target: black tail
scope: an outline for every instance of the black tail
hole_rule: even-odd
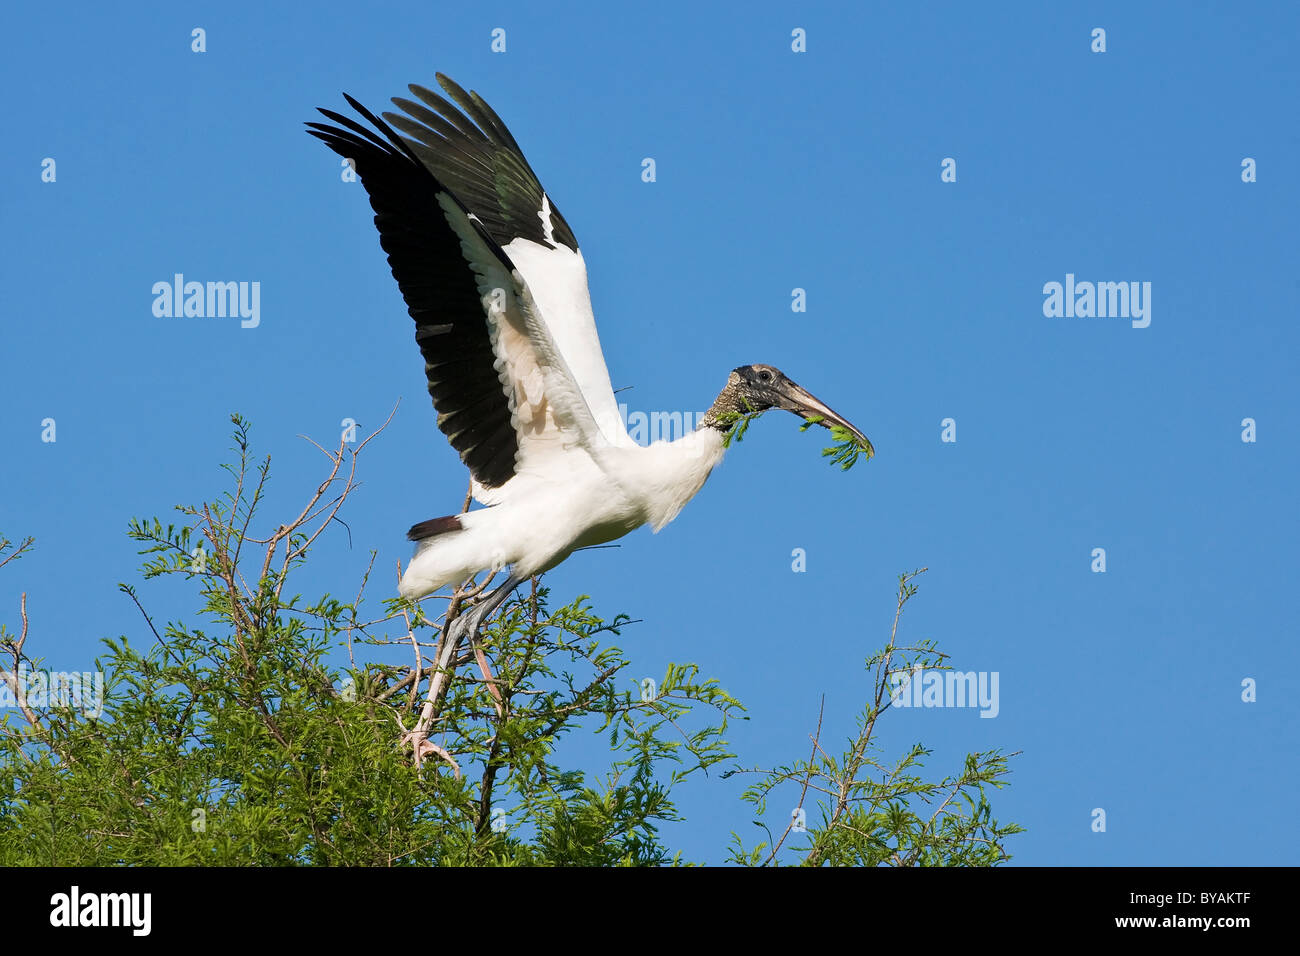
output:
[[[458,516],[452,515],[425,520],[412,526],[407,533],[408,540],[418,541],[438,535],[464,529]]]

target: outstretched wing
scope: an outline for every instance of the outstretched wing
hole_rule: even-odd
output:
[[[574,376],[549,331],[526,280],[487,229],[389,126],[348,96],[349,103],[377,132],[329,109],[319,111],[337,125],[308,123],[309,132],[352,163],[370,198],[381,243],[416,326],[416,338],[425,359],[429,391],[438,414],[438,425],[470,470],[477,488],[476,496],[488,503],[500,497],[497,493],[518,471],[538,465],[547,456],[575,444],[594,453],[603,439]]]
[[[394,97],[393,102],[404,114],[385,112],[383,117],[406,137],[407,143],[429,170],[463,202],[505,252],[528,284],[553,339],[566,360],[606,440],[612,444],[632,444],[620,417],[597,332],[588,289],[586,266],[571,228],[547,195],[511,133],[490,106],[477,93],[467,92],[448,78],[437,73],[437,81],[451,100],[416,84],[408,87],[417,101]]]

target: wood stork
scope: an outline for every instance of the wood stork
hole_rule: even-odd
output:
[[[544,190],[509,130],[484,100],[438,73],[437,81],[453,102],[416,84],[409,87],[415,99],[393,98],[402,114],[386,112],[381,120],[345,93],[347,101],[374,129],[326,108],[319,111],[336,125],[308,123],[309,131],[350,162],[369,196],[383,248],[414,323],[438,425],[471,473],[473,495],[485,508],[419,522],[407,532],[418,548],[400,582],[400,594],[414,600],[482,571],[510,570],[506,581],[456,624],[474,638],[481,623],[523,580],[557,566],[576,549],[612,541],[647,523],[657,532],[697,493],[724,453],[724,436],[739,415],[778,408],[849,432],[870,453],[870,442],[850,423],[771,365],[737,367],[695,432],[642,447],[629,437],[620,416],[595,327],[583,257],[573,232]]]

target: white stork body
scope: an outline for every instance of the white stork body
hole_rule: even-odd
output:
[[[586,454],[569,456],[581,465],[559,472],[544,470],[519,474],[508,483],[509,494],[497,505],[468,512],[458,517],[464,530],[425,539],[401,579],[401,594],[412,598],[461,581],[482,570],[496,571],[511,565],[516,576],[525,577],[547,571],[565,560],[575,549],[610,542],[648,523],[655,531],[667,524],[702,487],[710,472],[723,456],[722,434],[709,428],[670,442],[660,441],[650,446],[610,449],[599,465]]]
[[[402,596],[417,598],[482,571],[511,568],[508,582],[477,610],[487,614],[521,580],[556,566],[578,548],[611,541],[647,523],[657,532],[697,493],[722,457],[729,416],[777,406],[861,433],[769,365],[736,368],[698,430],[674,441],[639,447],[628,435],[619,414],[592,313],[585,263],[569,226],[549,199],[510,133],[485,101],[440,75],[438,81],[456,105],[428,89],[409,87],[421,103],[399,98],[393,101],[405,114],[384,113],[385,123],[348,97],[373,130],[330,110],[320,111],[339,125],[310,123],[311,132],[351,162],[370,197],[380,238],[416,328],[439,426],[471,471],[473,496],[487,508],[418,523],[408,534],[420,544],[400,583]]]

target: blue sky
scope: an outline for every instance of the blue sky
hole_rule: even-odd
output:
[[[12,624],[26,589],[36,650],[56,669],[85,669],[105,636],[145,637],[138,613],[117,590],[139,563],[125,523],[220,491],[232,411],[251,419],[256,450],[273,454],[276,483],[264,517],[278,520],[320,476],[322,459],[298,434],[330,443],[350,416],[368,433],[403,399],[390,431],[369,449],[346,535],[325,538],[303,591],[352,595],[372,547],[385,574],[409,556],[406,526],[459,507],[466,474],[435,428],[409,319],[385,264],[361,187],[340,181],[337,157],[301,131],[319,104],[341,109],[344,89],[374,109],[440,70],[483,95],[506,121],[582,244],[609,369],[631,411],[704,409],[739,363],[773,363],[851,419],[875,441],[878,457],[846,474],[827,467],[790,415],[767,415],[667,530],[631,534],[620,549],[580,553],[547,578],[557,599],[590,592],[600,612],[644,618],[622,641],[640,675],[659,677],[668,661],[696,661],[749,706],[730,738],[747,766],[803,758],[825,694],[828,741],[846,738],[868,689],[861,661],[887,638],[897,573],[928,565],[903,633],[935,639],[959,669],[1000,673],[998,717],[956,708],[891,712],[879,738],[890,755],[917,739],[933,746],[936,775],[974,749],[1023,750],[994,812],[1029,829],[1010,843],[1018,864],[1295,864],[1297,666],[1295,613],[1297,293],[1297,8],[1276,4],[827,5],[752,3],[727,8],[668,2],[626,11],[605,5],[251,4],[19,5],[2,14],[8,143],[0,158],[4,216],[0,534],[38,538],[38,551],[0,575],[0,613]],[[756,839],[739,782],[711,777],[679,793],[686,820],[665,834],[690,859],[721,861],[732,830]],[[260,322],[155,318],[151,287],[173,277],[260,282]],[[1150,282],[1150,322],[1044,316],[1045,283]],[[152,584],[141,591],[156,618],[191,617],[192,592]],[[791,311],[791,289],[806,289],[807,312]],[[205,28],[207,52],[191,52],[192,28]],[[791,51],[792,29],[806,29],[807,52]],[[656,159],[657,182],[641,181],[643,158]],[[807,571],[791,571],[793,549],[806,550]],[[1093,548],[1106,549],[1106,573],[1093,572]],[[1106,52],[1091,52],[1095,27],[1106,30]],[[1246,678],[1257,680],[1257,702],[1240,699]],[[489,49],[496,27],[506,30],[506,52]],[[956,160],[956,182],[940,181],[945,158]],[[1096,807],[1107,811],[1106,833],[1091,830]]]

